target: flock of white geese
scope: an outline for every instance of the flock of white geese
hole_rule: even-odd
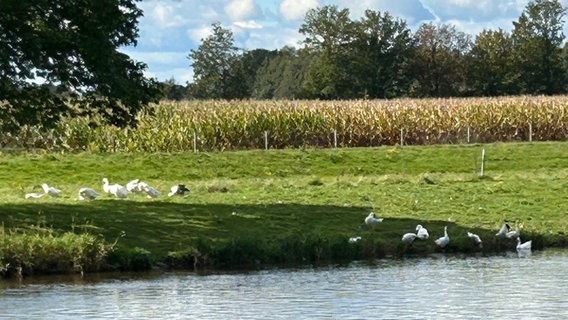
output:
[[[532,240],[521,242],[520,235],[520,230],[517,221],[515,224],[515,230],[511,230],[509,224],[504,223],[497,233],[494,235],[497,237],[512,239],[516,238],[517,240],[516,250],[519,252],[526,252],[531,250]],[[410,244],[416,240],[414,239],[425,240],[429,238],[428,230],[419,223],[416,227],[416,232],[411,232],[405,233],[402,237],[402,243]],[[374,228],[374,226],[384,221],[384,218],[378,218],[374,212],[371,212],[365,219],[365,224],[369,227]],[[450,238],[447,229],[447,225],[444,228],[444,235],[434,241],[440,248],[446,247],[450,242]],[[467,232],[467,236],[481,248],[483,246],[483,242],[479,235],[469,232]],[[351,237],[348,242],[358,242],[362,237]]]
[[[123,185],[116,183],[110,183],[107,177],[102,179],[103,191],[106,193],[122,199],[128,198],[131,193],[146,195],[147,198],[156,198],[161,194],[158,190],[147,183],[138,179],[134,179]],[[33,192],[24,194],[26,199],[37,199],[48,195],[52,197],[60,197],[62,192],[61,190],[44,182],[41,186],[44,192]],[[94,200],[100,195],[95,189],[88,187],[81,187],[78,192],[78,196],[79,200]],[[176,195],[185,195],[191,191],[183,184],[179,184],[171,187],[168,196],[170,197]]]

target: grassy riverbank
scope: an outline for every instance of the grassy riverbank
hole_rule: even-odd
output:
[[[21,230],[37,224],[58,231],[90,232],[112,242],[124,231],[126,235],[118,240],[116,252],[107,258],[113,265],[136,269],[137,258],[142,266],[166,264],[178,267],[190,267],[194,264],[227,267],[268,263],[311,263],[437,252],[495,252],[515,250],[516,241],[496,239],[494,235],[503,221],[519,221],[523,240],[533,240],[534,249],[565,245],[564,231],[568,227],[567,212],[568,142],[539,142],[478,145],[458,145],[331,149],[262,150],[206,153],[102,154],[0,154],[0,218],[6,230]],[[123,184],[132,179],[139,178],[158,188],[163,194],[155,200],[136,195],[122,201],[103,194],[100,180],[104,177]],[[60,188],[64,194],[59,198],[24,199],[24,194],[43,182]],[[418,223],[429,229],[431,239],[406,246],[401,243],[401,234],[413,231]],[[89,186],[101,191],[99,199],[89,202],[78,201],[77,192],[81,186]],[[171,185],[184,182],[192,191],[185,197],[166,197]],[[371,210],[386,220],[373,229],[365,228],[363,221]],[[443,235],[443,227],[447,225],[451,241],[445,250],[437,248],[433,240]],[[467,231],[477,232],[484,240],[484,248],[478,249],[466,235]],[[479,177],[481,149],[486,149],[485,177]],[[361,235],[361,241],[351,245],[348,238]]]

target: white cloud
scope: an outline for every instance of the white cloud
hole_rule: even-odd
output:
[[[310,9],[315,8],[319,6],[319,0],[283,0],[280,5],[279,9],[284,19],[289,20],[303,20],[306,12]]]
[[[262,25],[257,22],[253,20],[249,20],[247,21],[237,21],[233,23],[233,25],[239,28],[244,29],[262,29],[263,27]]]
[[[225,7],[225,12],[232,21],[237,21],[248,20],[256,14],[257,8],[253,0],[231,0]]]
[[[187,31],[187,35],[195,42],[199,42],[203,39],[207,37],[212,33],[212,29],[211,25],[207,25],[205,26],[200,26],[196,28],[188,29]]]

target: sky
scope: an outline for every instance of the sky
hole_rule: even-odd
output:
[[[211,25],[216,22],[232,31],[236,46],[245,50],[260,49],[280,49],[286,45],[300,48],[303,37],[298,31],[308,9],[329,5],[337,5],[340,10],[345,8],[349,9],[352,20],[359,20],[366,9],[383,12],[387,11],[395,17],[405,20],[412,31],[416,31],[420,24],[430,22],[452,24],[460,31],[474,36],[484,29],[501,29],[512,31],[513,21],[517,20],[530,0],[205,0],[143,0],[136,3],[145,14],[139,20],[139,36],[137,46],[124,47],[120,49],[133,59],[147,64],[146,76],[162,81],[173,79],[183,85],[194,80],[189,57],[190,50],[198,48],[202,40],[211,34]],[[566,7],[568,0],[564,0],[560,2]]]

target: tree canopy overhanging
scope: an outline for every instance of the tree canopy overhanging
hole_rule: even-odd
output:
[[[16,1],[0,1],[0,131],[12,131],[24,124],[51,126],[63,115],[85,115],[99,113],[110,123],[120,126],[135,124],[135,115],[158,97],[157,82],[146,78],[143,73],[146,65],[131,59],[125,54],[119,51],[120,47],[135,45],[138,34],[138,19],[144,14],[136,5],[137,0],[20,0]]]

